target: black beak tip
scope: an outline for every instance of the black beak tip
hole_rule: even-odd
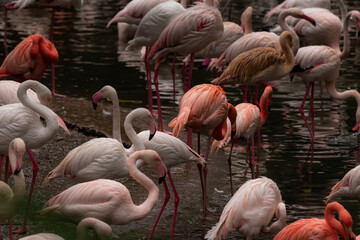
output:
[[[271,109],[271,105],[268,105],[268,111],[272,110]]]
[[[93,102],[93,109],[96,110],[97,106],[97,104]]]
[[[20,171],[20,169],[19,171],[18,169],[14,171],[14,175],[18,175]]]
[[[231,131],[231,139],[233,139],[236,133],[236,131]]]
[[[158,184],[160,184],[165,180],[165,176],[161,177],[160,177],[158,181]]]
[[[312,24],[315,28],[316,26],[316,22],[314,21],[312,21]]]
[[[154,134],[150,134],[149,136],[149,140],[150,142],[153,138],[155,134],[154,132]]]

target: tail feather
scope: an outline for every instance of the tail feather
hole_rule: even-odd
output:
[[[187,122],[191,111],[190,112],[190,108],[186,107],[184,107],[181,111],[178,116],[171,121],[168,126],[171,127],[173,127],[173,136],[178,137],[183,127]]]
[[[225,221],[221,222],[219,222],[210,230],[209,230],[205,236],[205,239],[212,240],[219,240],[226,235],[227,231]]]
[[[331,194],[330,192],[329,196],[326,197],[326,205],[330,199],[331,201],[331,199],[335,193],[336,192],[341,188],[342,184],[341,180],[340,182],[337,183],[332,189]]]
[[[43,209],[37,212],[40,214],[45,214],[53,211],[59,208],[60,204],[57,204],[50,206]]]

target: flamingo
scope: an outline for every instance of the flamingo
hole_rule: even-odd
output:
[[[43,92],[46,87],[37,81],[27,80],[20,85],[18,89],[17,96],[21,103],[9,104],[0,107],[0,155],[8,155],[8,147],[11,140],[18,137],[22,138],[26,145],[28,153],[33,165],[33,173],[28,202],[28,206],[29,206],[34,185],[37,173],[39,168],[30,150],[29,149],[39,148],[40,147],[52,139],[56,134],[59,127],[59,123],[57,115],[51,110],[43,105],[29,99],[26,92],[29,88],[31,88],[38,92]],[[27,207],[25,219],[22,228],[17,232],[26,232],[26,225],[28,209]],[[45,120],[46,124],[39,118],[39,115]],[[63,127],[68,131],[65,125]]]
[[[35,34],[29,36],[25,39],[20,42],[10,53],[5,59],[2,64],[0,68],[0,78],[11,78],[17,81],[22,82],[29,79],[38,80],[42,77],[47,67],[52,64],[58,60],[58,53],[53,43],[46,39],[40,34]]]
[[[224,138],[224,130],[227,127],[226,118],[229,117],[233,130],[236,117],[236,112],[234,106],[227,102],[226,94],[221,87],[210,84],[201,84],[192,88],[183,96],[180,105],[179,115],[169,123],[169,127],[173,127],[173,136],[177,137],[184,125],[199,130],[203,129],[208,131],[208,142],[205,156],[205,160],[207,163],[211,136],[213,136],[216,140],[220,140]],[[203,216],[205,219],[207,210],[206,205],[206,180],[207,172],[206,163],[203,167],[198,164],[203,193]],[[192,147],[192,132],[188,130],[188,145]],[[200,133],[198,133],[198,140],[200,142]],[[200,153],[200,147],[198,142],[198,148]]]
[[[15,138],[8,145],[8,154],[10,159],[10,163],[12,174],[14,181],[14,190],[12,190],[6,182],[0,181],[0,200],[1,198],[0,207],[0,220],[2,221],[8,219],[10,240],[12,240],[11,218],[16,212],[20,206],[25,194],[25,179],[24,174],[22,170],[22,157],[26,150],[25,144],[23,140],[19,138]],[[1,233],[1,226],[0,231]]]
[[[338,233],[346,240],[353,239],[355,240],[356,236],[351,229],[353,222],[351,215],[348,212],[342,205],[336,202],[331,203],[327,204],[324,214],[326,219],[310,218],[312,219],[302,219],[292,223],[281,230],[274,238],[274,240],[293,240],[312,239],[317,240],[334,239],[338,239]],[[339,215],[339,220],[335,219],[334,214],[335,212]]]
[[[151,75],[151,65],[150,60],[148,56],[150,49],[154,44],[159,37],[161,33],[168,24],[179,14],[185,10],[182,5],[174,1],[167,1],[162,3],[161,3],[154,7],[145,15],[140,23],[133,40],[129,41],[128,49],[140,50],[140,48],[144,46],[146,47],[145,58],[145,64],[147,81],[149,110],[153,112],[152,98]],[[155,84],[156,89],[158,110],[158,128],[161,132],[163,129],[163,125],[161,108],[161,104],[158,86],[158,83]],[[174,65],[172,66],[173,74],[173,82],[175,77],[174,74]]]
[[[337,99],[346,99],[350,97],[354,97],[357,103],[356,118],[356,123],[352,131],[359,131],[360,121],[360,94],[355,90],[347,90],[343,92],[338,92],[336,89],[336,81],[339,75],[341,60],[337,51],[327,46],[309,46],[300,48],[295,58],[295,65],[290,74],[298,76],[303,79],[307,87],[302,103],[299,110],[309,131],[313,143],[314,141],[314,114],[313,103],[314,81],[325,81],[327,91],[332,98]],[[311,93],[310,108],[312,123],[311,129],[305,117],[303,109],[307,95],[309,94],[310,89],[311,87]]]
[[[218,8],[219,3],[218,0],[204,0],[204,2],[199,2],[194,6],[188,8],[173,19],[162,32],[158,39],[152,47],[148,55],[150,58],[154,53],[155,65],[154,81],[156,84],[160,63],[165,60],[168,54],[172,53],[186,55],[191,54],[190,59],[188,79],[185,88],[188,91],[191,87],[191,77],[194,57],[194,53],[198,52],[208,45],[208,44],[221,38],[224,30],[224,27],[221,14]]]
[[[280,231],[286,224],[286,208],[284,203],[283,203],[280,191],[276,183],[272,180],[266,177],[262,177],[257,179],[249,180],[240,187],[235,194],[229,201],[224,208],[219,221],[206,235],[205,238],[210,240],[221,239],[230,231],[237,230],[243,235],[244,235],[246,240],[250,240],[261,232]],[[277,221],[268,226],[274,215],[275,214]]]
[[[112,239],[112,230],[110,226],[106,223],[95,218],[94,218],[88,217],[90,218],[85,218],[81,220],[76,229],[76,240],[85,240],[86,238],[86,230],[89,229],[94,229],[95,234],[98,239],[103,240],[108,240]],[[50,233],[39,233],[41,234],[36,234],[24,237],[19,240],[64,240],[63,238],[57,235]]]
[[[88,141],[70,151],[64,159],[60,162],[58,166],[53,169],[44,180],[43,185],[47,185],[51,179],[64,176],[81,182],[94,180],[102,178],[107,179],[114,179],[128,175],[128,171],[126,164],[130,151],[128,151],[124,148],[123,144],[116,139],[110,138],[96,138]],[[156,125],[149,111],[143,108],[138,108],[129,113],[126,119],[131,122],[134,119],[144,119],[150,126],[150,134],[147,139],[151,140],[155,133],[156,129]],[[126,126],[125,130],[129,138],[134,143],[134,148],[131,152],[145,149],[144,145],[137,135],[132,125]],[[141,166],[141,162],[137,162],[139,168]],[[95,99],[99,96],[96,92]]]
[[[314,18],[316,22],[316,26],[312,26],[305,21],[301,20],[295,25],[294,29],[297,34],[304,40],[307,45],[326,45],[331,47],[335,49],[340,56],[341,59],[345,59],[348,55],[350,51],[350,42],[348,30],[349,30],[349,22],[350,18],[355,19],[357,23],[357,27],[360,27],[360,12],[355,10],[348,12],[345,16],[343,25],[341,21],[337,16],[330,12],[315,12],[308,15],[313,18]],[[343,28],[344,30],[344,44],[342,52],[339,45],[340,43],[341,33]]]
[[[270,18],[275,14],[278,14],[285,10],[289,8],[301,8],[299,9],[305,8],[309,8],[316,7],[320,8],[331,9],[331,1],[329,0],[286,0],[272,9],[265,15],[264,20],[265,23],[269,22]]]
[[[112,180],[100,179],[75,185],[65,190],[48,201],[40,213],[47,213],[52,212],[68,220],[76,223],[87,217],[94,217],[109,224],[124,225],[141,219],[147,216],[157,203],[159,196],[159,190],[152,180],[142,173],[136,166],[136,161],[140,159],[152,167],[156,169],[160,177],[159,182],[161,183],[165,178],[167,169],[156,152],[152,150],[141,150],[131,154],[126,164],[130,175],[148,191],[148,197],[143,203],[137,206],[133,202],[128,189],[120,183]]]
[[[357,166],[346,173],[344,177],[336,184],[332,187],[331,192],[326,198],[326,202],[330,201],[330,200],[338,197],[349,196],[359,196],[359,191],[360,189],[358,188],[360,180],[360,166]]]
[[[65,7],[74,6],[75,8],[79,8],[82,6],[83,0],[17,0],[12,2],[5,5],[5,15],[4,17],[5,21],[4,42],[5,52],[7,55],[7,43],[6,45],[7,37],[7,10],[20,10],[24,8],[52,8],[52,14],[51,21],[49,38],[50,42],[54,43],[53,36],[53,31],[55,11],[56,9]],[[55,96],[66,97],[63,95],[55,93],[55,66],[54,61],[50,63],[52,67],[52,94]],[[36,78],[26,78],[29,79],[38,79]]]
[[[231,191],[232,196],[233,194],[232,176],[231,165],[231,158],[233,146],[235,142],[240,141],[246,143],[248,146],[248,153],[250,153],[250,144],[249,142],[252,138],[252,164],[255,165],[254,154],[254,143],[253,138],[256,131],[260,130],[266,121],[268,116],[268,106],[271,102],[272,93],[273,93],[272,87],[267,86],[264,91],[263,95],[261,96],[260,103],[259,107],[250,103],[242,103],[235,106],[237,112],[236,123],[236,129],[235,134],[232,135],[232,142],[228,160]],[[230,134],[231,130],[228,126],[228,130],[224,139],[219,141],[214,141],[212,145],[212,150],[216,147],[222,147],[225,143],[229,142],[231,137]]]
[[[278,79],[290,73],[294,65],[294,55],[290,48],[292,41],[291,32],[285,31],[280,36],[279,40],[282,51],[285,56],[285,62],[282,54],[273,48],[267,47],[261,47],[250,50],[239,55],[234,59],[230,63],[221,76],[212,81],[213,84],[220,84],[239,83],[245,85],[250,85],[262,83]],[[256,89],[255,99],[255,103],[257,103],[257,91]],[[247,96],[245,92],[244,97]]]
[[[245,52],[254,48],[261,47],[270,47],[274,48],[278,51],[281,51],[281,47],[279,41],[280,37],[274,33],[264,32],[253,32],[244,36],[233,43],[229,46],[219,58],[216,64],[217,67],[221,67],[220,66],[230,62],[241,53]],[[292,51],[295,56],[300,46],[299,40],[297,35],[289,25],[285,22],[286,17],[291,16],[296,18],[300,18],[310,22],[311,24],[316,25],[314,19],[307,15],[301,10],[296,8],[290,8],[281,12],[281,13],[278,17],[278,22],[280,26],[283,31],[290,31],[292,38]]]

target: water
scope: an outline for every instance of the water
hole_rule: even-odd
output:
[[[324,199],[330,192],[331,187],[348,171],[357,165],[360,160],[358,136],[348,132],[355,124],[356,101],[352,99],[345,101],[332,101],[323,87],[322,92],[317,84],[315,91],[315,144],[311,145],[308,131],[298,111],[306,87],[300,80],[290,82],[288,77],[275,82],[272,108],[268,119],[261,132],[261,148],[255,149],[257,160],[263,164],[257,167],[254,176],[268,176],[278,184],[287,207],[288,223],[304,218],[315,217],[322,217],[325,206]],[[119,9],[126,4],[115,0],[91,1],[79,11],[71,10],[57,11],[55,17],[55,44],[61,58],[56,64],[56,91],[69,97],[65,99],[56,99],[55,111],[68,122],[90,129],[100,130],[111,135],[111,115],[105,113],[102,109],[110,110],[109,104],[104,104],[103,108],[93,112],[89,98],[105,84],[113,86],[118,92],[123,118],[131,109],[147,106],[144,69],[137,52],[125,52],[127,39],[118,41],[117,30],[115,25],[106,30],[106,24]],[[184,164],[172,169],[172,175],[181,198],[175,230],[175,239],[201,239],[217,221],[222,209],[230,198],[230,186],[228,180],[227,160],[228,152],[221,150],[211,157],[208,164],[209,171],[208,186],[208,206],[215,211],[212,215],[213,221],[202,221],[201,191],[196,165]],[[75,184],[70,179],[56,179],[48,186],[42,187],[41,182],[50,170],[74,147],[94,137],[89,136],[74,128],[70,137],[60,133],[55,142],[48,144],[35,154],[39,162],[40,169],[31,207],[32,213],[29,220],[28,233],[51,232],[61,235],[66,239],[74,239],[75,229],[74,224],[46,218],[36,213],[49,198]],[[9,21],[8,44],[10,50],[22,39],[30,34],[41,33],[47,37],[51,14],[47,11],[24,10],[20,12],[8,12]],[[182,95],[181,64],[177,63],[176,74],[176,93],[173,99],[170,62],[163,65],[160,75],[160,85],[164,116],[164,122],[168,123],[177,113],[178,105]],[[359,89],[359,78],[360,46],[352,30],[351,39],[352,52],[347,60],[343,61],[337,85],[339,92],[348,89]],[[125,226],[112,226],[114,239],[146,239],[151,229],[164,197],[162,186],[160,186],[161,196],[159,203],[149,216],[142,220]],[[230,19],[238,23],[241,11],[251,4],[254,9],[253,23],[255,31],[260,29],[262,17],[277,1],[229,1],[227,7],[222,9],[224,20]],[[239,149],[233,157],[233,178],[235,189],[253,176],[245,161],[245,154]],[[170,239],[173,203],[172,197],[156,230],[154,239]],[[340,201],[351,214],[354,221],[353,231],[360,234],[359,216],[360,212],[356,198],[348,198]],[[146,191],[130,178],[120,180],[129,188],[135,203],[140,204],[146,197]],[[209,82],[215,74],[199,68],[201,62],[197,60],[193,76],[194,84]],[[226,91],[230,101],[235,105],[241,101],[238,88],[227,87]],[[31,181],[31,168],[29,161],[25,160],[27,183]],[[346,1],[349,10],[359,9],[359,1]],[[22,221],[23,210],[14,218],[14,224],[17,228]],[[41,81],[50,87],[50,68]],[[272,239],[273,234],[260,234],[256,239]],[[201,140],[202,150],[206,145],[207,136],[203,134]],[[232,232],[227,239],[239,239],[238,234]],[[4,59],[4,50],[0,47],[0,58]],[[308,117],[309,106],[305,104],[305,113]],[[1,22],[0,29],[3,37],[4,24]],[[156,179],[151,170],[145,171]],[[180,137],[185,140],[185,130]],[[229,5],[232,5],[231,16],[229,10]],[[3,19],[3,11],[0,15]]]

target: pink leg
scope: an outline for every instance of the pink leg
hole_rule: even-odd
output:
[[[233,195],[233,191],[232,176],[232,170],[231,165],[232,165],[231,161],[231,157],[234,143],[234,140],[231,145],[231,147],[228,159],[228,164],[229,172],[230,180],[231,192],[232,197]]]
[[[175,205],[173,220],[172,230],[171,239],[173,239],[174,235],[174,231],[176,219],[177,211],[180,200],[179,196],[177,192],[174,184],[169,170],[167,171],[170,182],[174,193],[175,201],[174,205]]]
[[[206,189],[207,185],[206,183],[207,175],[207,163],[205,163],[205,165],[203,167],[203,178],[204,184],[203,189],[204,187],[203,193],[204,191],[203,198],[203,218],[206,219],[207,219],[206,216],[208,210],[207,207],[206,199],[207,193]],[[208,161],[208,157],[210,148],[210,143],[211,137],[210,135],[208,136],[207,147],[205,156],[205,160],[206,162]]]
[[[191,88],[191,81],[192,73],[194,58],[194,54],[193,52],[190,56],[189,72],[188,73],[187,87],[186,91],[190,90]]]
[[[299,111],[307,127],[311,137],[312,142],[314,142],[314,137],[313,132],[312,132],[308,123],[304,114],[303,108],[307,97],[311,86],[311,84],[308,84],[305,95],[304,96],[302,103],[299,109]]]
[[[254,134],[252,137],[252,164],[255,165],[255,161],[254,146]]]
[[[173,87],[173,98],[175,102],[175,66],[176,58],[176,54],[174,53],[172,65],[171,69],[172,73]]]
[[[159,92],[158,81],[159,66],[158,66],[154,73],[154,83],[156,91],[157,100],[158,110],[158,130],[160,131],[164,131],[163,128],[162,114],[161,109],[161,104]]]
[[[161,216],[165,207],[167,204],[170,198],[170,194],[165,180],[164,178],[163,183],[165,191],[165,197],[163,205],[159,213],[155,223],[148,239],[151,239],[156,227]]]
[[[258,97],[258,93],[259,85],[257,85],[256,84],[255,89],[254,104],[258,106],[259,106]]]
[[[26,226],[29,209],[33,190],[36,178],[39,168],[31,151],[31,149],[27,149],[28,154],[32,162],[33,166],[33,173],[32,180],[29,193],[27,205],[25,213],[25,217],[21,229],[15,230],[12,232],[17,233],[25,233],[26,231]]]
[[[183,78],[184,92],[186,92],[187,85],[186,78],[186,63],[184,62],[182,66],[182,72]]]
[[[312,123],[312,128],[313,138],[315,138],[314,123],[314,82],[312,82],[311,85],[311,94],[310,107],[310,111]],[[313,141],[314,143],[314,140]]]
[[[8,221],[9,230],[9,234],[10,240],[14,239],[13,238],[12,231],[12,223],[10,218]]]
[[[146,47],[145,60],[145,65],[147,81],[148,97],[148,105],[149,111],[153,114],[154,114],[153,111],[152,94],[152,90],[151,75],[151,64],[150,59],[148,56],[150,49],[149,47]]]
[[[243,103],[247,103],[247,96],[248,86],[247,85],[243,86],[245,85],[242,86],[243,96]]]
[[[187,131],[187,144],[191,149],[192,147],[193,144],[192,143],[192,128],[189,128],[188,126]]]

